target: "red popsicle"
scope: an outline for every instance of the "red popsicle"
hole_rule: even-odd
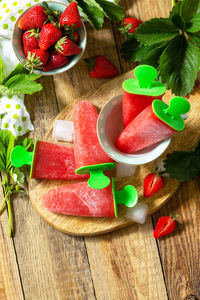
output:
[[[157,73],[156,69],[151,66],[143,65],[139,65],[141,66],[136,67],[134,71],[134,75],[136,76],[136,79],[128,79],[124,81],[122,86],[123,88],[123,122],[124,128],[139,114],[147,107],[151,104],[153,100],[158,99],[162,99],[165,92],[165,88],[163,84],[159,82],[153,80],[157,77]]]
[[[103,189],[94,189],[89,186],[87,182],[78,183],[65,186],[50,190],[43,197],[43,205],[49,210],[54,213],[69,215],[79,216],[94,217],[117,217],[117,205],[121,203],[125,204],[126,206],[133,207],[137,202],[138,197],[136,189],[132,186],[128,185],[121,191],[116,191],[114,187],[114,181],[113,179],[109,186]]]
[[[184,114],[186,112],[190,110],[190,106],[188,101],[180,97],[174,97],[170,102],[170,106],[169,106],[160,100],[154,100],[153,103],[142,112],[134,119],[131,122],[122,132],[119,136],[116,141],[116,147],[121,151],[129,154],[135,152],[152,145],[163,140],[172,135],[176,132],[184,129],[184,122],[180,114]]]

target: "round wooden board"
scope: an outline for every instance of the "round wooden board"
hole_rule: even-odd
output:
[[[97,235],[113,231],[133,224],[134,222],[123,217],[125,210],[124,206],[119,208],[119,216],[117,219],[103,218],[95,218],[77,217],[54,214],[45,209],[42,204],[42,196],[49,190],[63,185],[75,183],[72,181],[54,181],[32,179],[29,184],[29,191],[31,202],[38,213],[45,221],[58,230],[68,234],[74,235],[85,236]],[[155,212],[169,200],[179,187],[179,183],[166,177],[164,186],[160,191],[153,196],[145,199],[143,196],[143,181],[146,174],[155,169],[156,161],[142,166],[137,167],[136,171],[133,177],[116,178],[116,185],[117,189],[123,188],[125,185],[130,184],[134,185],[138,191],[139,197],[139,201],[147,204],[149,208],[149,215]],[[199,122],[200,102],[197,98],[199,97],[199,91],[196,89],[194,93],[190,96],[189,100],[191,104],[191,110],[189,114],[189,118],[186,122],[186,127],[184,131],[173,136],[171,144],[167,150],[159,159],[163,159],[166,154],[176,150],[177,151],[190,150],[195,146],[200,138]],[[103,85],[99,89],[71,102],[56,118],[54,121],[58,119],[65,120],[73,120],[73,115],[75,104],[81,100],[86,100],[90,101],[100,110],[106,101],[122,92],[121,87],[123,81],[128,78],[132,77],[132,71],[131,71],[119,76]],[[50,142],[58,142],[52,139],[52,134],[53,122],[43,140]],[[169,102],[172,96],[171,92],[167,92],[164,98],[164,101]],[[115,175],[113,170],[111,175],[115,176]],[[59,144],[67,144],[61,142]]]

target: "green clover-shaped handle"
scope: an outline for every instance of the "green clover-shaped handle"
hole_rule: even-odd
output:
[[[134,71],[134,74],[137,80],[140,88],[151,88],[152,84],[152,82],[156,79],[157,75],[157,71],[154,67],[147,65],[141,65],[137,67],[136,67]]]

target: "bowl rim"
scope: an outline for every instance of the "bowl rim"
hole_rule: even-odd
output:
[[[82,57],[85,51],[87,43],[87,33],[85,25],[83,21],[83,17],[81,17],[82,26],[84,34],[84,36],[83,41],[84,41],[82,50],[77,61],[74,61],[70,67],[71,68],[67,68],[68,64],[65,65],[65,66],[52,70],[45,72],[41,70],[38,70],[36,69],[31,72],[37,74],[44,76],[48,76],[55,75],[66,72],[67,71],[74,67],[80,60]],[[14,45],[14,34],[17,27],[18,29],[18,25],[17,25],[19,21],[22,17],[24,15],[33,7],[40,5],[41,6],[42,2],[39,2],[34,4],[29,7],[24,11],[20,15],[15,22],[12,33],[11,41],[13,50],[15,54],[16,57],[21,64],[23,64],[23,63],[19,57],[18,51],[16,49]],[[48,5],[54,4],[52,3],[58,4],[62,6],[67,7],[68,5],[64,3],[57,1],[50,1],[49,0]],[[20,30],[23,32],[23,31],[21,28]],[[73,56],[76,57],[76,56],[77,55]]]
[[[112,146],[111,148],[108,143],[105,146],[103,136],[105,136],[105,133],[101,133],[101,129],[104,127],[105,128],[106,123],[105,123],[109,114],[112,110],[112,108],[114,108],[122,103],[122,99],[123,95],[122,93],[111,98],[105,103],[100,112],[98,117],[97,124],[97,134],[99,142],[105,152],[115,161],[119,163],[121,163],[129,165],[141,165],[149,163],[160,157],[165,151],[168,147],[171,141],[171,137],[168,138],[162,141],[156,146],[148,152],[141,154],[142,153],[135,154],[136,152],[132,154],[126,154],[116,149],[116,151],[115,151]],[[115,101],[116,101],[116,105],[111,104]]]

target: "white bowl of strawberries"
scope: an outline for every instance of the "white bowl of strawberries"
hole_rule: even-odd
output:
[[[52,2],[43,2],[32,6],[23,12],[15,23],[12,38],[12,43],[15,54],[21,63],[32,72],[44,75],[52,75],[64,72],[70,69],[79,61],[85,50],[87,37],[85,26],[81,19],[76,2],[71,2],[67,7],[65,4],[51,1]]]

